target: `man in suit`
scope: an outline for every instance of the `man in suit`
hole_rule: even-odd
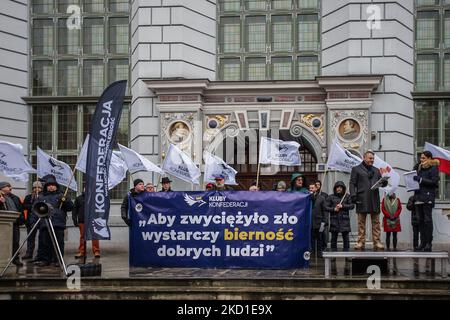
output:
[[[371,219],[372,229],[373,247],[376,251],[385,249],[380,240],[381,230],[379,218],[380,212],[380,197],[378,188],[371,190],[371,188],[381,177],[379,170],[373,166],[375,156],[374,152],[369,150],[365,152],[363,162],[359,165],[352,168],[350,179],[350,193],[352,202],[356,204],[356,210],[358,217],[358,239],[354,249],[357,250],[363,250],[365,247],[366,225],[366,218],[369,213]],[[386,180],[382,188],[388,184]]]

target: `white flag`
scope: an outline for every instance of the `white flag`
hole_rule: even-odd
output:
[[[75,180],[72,176],[72,172],[71,168],[67,164],[52,157],[47,154],[38,147],[37,150],[37,172],[39,179],[46,175],[51,174],[55,176],[57,182],[62,185],[67,186],[72,190],[77,191],[77,184]],[[68,184],[71,179],[70,185]]]
[[[123,159],[123,155],[118,151],[113,151],[109,168],[108,181],[108,188],[109,190],[113,188],[125,179],[126,175],[127,167]],[[87,154],[88,150],[89,138],[88,134],[84,142],[76,164],[76,169],[84,173],[86,173]]]
[[[330,169],[334,169],[350,173],[353,167],[359,165],[362,161],[362,159],[355,155],[350,152],[344,148],[335,140],[334,140],[330,150],[330,153],[328,158],[327,167]]]
[[[299,151],[300,144],[294,141],[284,141],[265,137],[261,137],[259,162],[262,164],[272,164],[279,165],[292,166],[301,165],[301,159]]]
[[[228,165],[220,158],[208,152],[205,152],[204,155],[205,164],[204,181],[214,181],[215,176],[220,175],[224,175],[225,184],[232,185],[238,185],[235,180],[235,176],[237,172],[235,169]]]
[[[88,150],[89,140],[90,135],[88,134],[86,137],[84,142],[80,153],[78,157],[77,162],[75,166],[76,169],[84,173],[86,173],[87,157]]]
[[[183,152],[177,147],[171,143],[162,167],[165,172],[174,176],[184,181],[198,185],[199,183],[199,178],[201,174],[200,170],[191,159],[188,155]]]
[[[378,168],[382,176],[388,176],[389,178],[388,182],[388,186],[387,186],[383,188],[379,188],[389,195],[393,194],[397,189],[399,185],[400,181],[400,176],[391,166],[376,155],[375,156],[374,167]]]
[[[18,144],[14,144],[9,142],[4,141],[0,141],[0,171],[6,176],[12,178],[17,181],[28,181],[28,173],[36,173],[36,170],[28,162],[25,158],[23,154],[23,150],[22,145]]]
[[[125,163],[124,159],[122,159],[123,155],[118,151],[113,151],[109,168],[108,183],[108,189],[112,189],[116,186],[126,178],[127,167]]]
[[[156,172],[160,174],[164,174],[164,171],[162,170],[155,164],[143,156],[133,150],[126,147],[120,144],[118,144],[121,152],[127,165],[128,169],[132,174],[141,171],[145,171]]]

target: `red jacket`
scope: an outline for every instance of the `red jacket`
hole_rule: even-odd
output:
[[[390,215],[387,211],[384,204],[384,198],[383,198],[381,206],[382,212],[384,216],[383,219],[383,223],[384,231],[387,232],[400,232],[401,230],[400,218],[399,217],[401,213],[402,209],[402,205],[400,200],[401,199],[397,198],[398,204],[398,208],[395,214],[394,213],[394,218],[396,222],[394,226],[389,226],[388,221],[388,220],[391,216]]]

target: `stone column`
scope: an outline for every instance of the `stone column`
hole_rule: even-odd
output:
[[[1,242],[0,249],[0,268],[4,268],[12,255],[13,223],[18,219],[19,213],[17,212],[0,210],[0,244]]]

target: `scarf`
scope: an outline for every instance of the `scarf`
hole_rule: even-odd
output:
[[[398,209],[398,198],[394,198],[392,202],[389,196],[385,196],[384,201],[384,205],[386,210],[389,214],[391,218],[389,219],[387,219],[387,223],[390,228],[394,228],[398,222],[398,216],[394,221],[394,216]]]

